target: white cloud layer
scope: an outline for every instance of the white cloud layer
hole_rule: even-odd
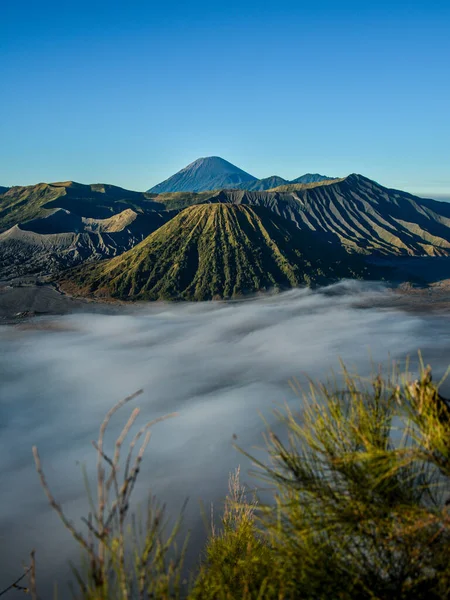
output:
[[[39,592],[45,596],[52,580],[58,579],[60,590],[68,576],[67,559],[78,557],[78,550],[48,505],[34,469],[31,446],[37,444],[50,486],[76,524],[88,510],[78,461],[85,461],[91,471],[96,454],[90,442],[96,438],[100,421],[113,403],[141,387],[145,393],[112,420],[110,441],[136,405],[143,409],[138,423],[177,410],[180,416],[155,426],[134,499],[143,501],[149,488],[168,504],[169,513],[176,515],[186,497],[190,498],[186,524],[194,529],[191,557],[196,555],[204,532],[198,500],[219,505],[227,490],[227,474],[240,463],[245,475],[250,463],[232,448],[232,434],[236,434],[240,445],[253,453],[252,445],[261,445],[264,427],[258,411],[273,423],[272,409],[283,401],[299,405],[287,383],[293,375],[304,381],[304,372],[314,378],[326,378],[332,369],[339,371],[339,357],[362,374],[370,372],[370,358],[376,363],[415,354],[421,347],[426,361],[433,364],[437,374],[443,373],[449,361],[450,333],[448,317],[354,306],[362,299],[369,302],[389,293],[379,285],[345,282],[318,292],[299,290],[243,302],[151,305],[113,315],[83,313],[42,320],[59,328],[20,329],[9,327],[0,328],[0,464],[3,491],[0,495],[0,589],[17,577],[33,546],[37,551]]]

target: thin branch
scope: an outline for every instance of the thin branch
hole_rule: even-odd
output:
[[[18,583],[25,578],[32,569],[31,565],[22,576],[21,576],[14,582],[6,588],[0,592],[0,596],[4,595],[6,593],[12,589],[16,588],[18,587]]]
[[[118,465],[120,458],[120,450],[124,440],[127,434],[134,423],[136,419],[140,412],[140,410],[137,406],[132,412],[128,421],[124,427],[119,437],[116,442],[115,447],[115,451],[112,463],[112,467],[116,470],[118,469]],[[108,490],[109,489],[113,480],[114,474],[112,470],[111,475],[106,484]]]
[[[120,401],[108,411],[101,425],[99,433],[98,444],[97,475],[98,503],[98,521],[101,525],[103,521],[105,503],[104,473],[104,469],[101,462],[103,454],[103,445],[104,435],[108,424],[113,414],[119,410],[122,406],[143,393],[143,390],[141,389]],[[101,548],[101,559],[103,559],[103,551]]]
[[[46,494],[51,507],[56,511],[64,525],[71,533],[74,538],[89,552],[90,550],[89,546],[81,535],[77,532],[72,523],[72,522],[67,519],[60,505],[57,503],[50,490],[44,475],[37,447],[34,445],[32,449],[34,457],[37,472],[39,476],[41,484]]]
[[[36,585],[36,567],[35,554],[35,550],[33,549],[30,555],[31,557],[30,581],[30,591],[32,598],[32,600],[38,600]]]

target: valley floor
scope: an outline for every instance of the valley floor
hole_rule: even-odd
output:
[[[130,308],[131,304],[113,300],[105,301],[73,297],[60,291],[54,284],[46,284],[29,278],[26,280],[0,281],[0,324],[17,324],[26,322],[33,317],[47,315],[60,315],[83,311],[107,313],[119,313],[125,305]],[[419,313],[440,312],[450,312],[450,279],[433,282],[432,270],[430,276],[430,283],[425,287],[414,287],[409,284],[402,283],[391,286],[388,293],[366,299],[355,298],[355,307],[367,308],[395,309]],[[132,303],[136,306],[144,303]]]
[[[25,281],[18,280],[5,282],[0,281],[0,324],[16,324],[27,320],[31,317],[42,315],[60,315],[88,309],[91,313],[99,309],[103,312],[112,310],[112,306],[102,302],[93,302],[83,299],[73,298],[61,292],[53,284],[43,284],[29,279]]]

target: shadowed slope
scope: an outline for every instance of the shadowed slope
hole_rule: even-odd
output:
[[[209,198],[197,197],[197,202],[221,202],[265,207],[293,222],[301,229],[307,229],[332,235],[335,241],[352,251],[366,254],[416,256],[450,256],[450,204],[429,199],[420,198],[403,191],[386,188],[363,176],[352,174],[345,178],[309,184],[294,184],[280,187],[270,191],[224,190],[210,194]],[[183,197],[177,197],[177,208],[183,204]],[[167,209],[170,205],[170,199],[163,203]],[[190,198],[187,203],[192,204],[196,199]]]
[[[73,182],[59,182],[50,184],[46,183],[23,187],[17,186],[7,189],[3,194],[0,189],[0,232],[8,229],[14,225],[38,218],[47,216],[49,212],[58,208],[62,208],[80,216],[99,219],[105,219],[128,209],[132,209],[138,212],[148,212],[154,210],[160,210],[161,206],[153,201],[150,196],[144,193],[127,190],[112,185],[100,184],[85,185]]]
[[[48,234],[89,232],[98,233],[110,233],[119,232],[125,230],[137,233],[142,233],[145,237],[167,221],[173,215],[167,211],[151,211],[148,213],[137,213],[131,209],[127,209],[106,219],[97,219],[79,216],[64,209],[57,209],[47,216],[29,221],[19,226],[21,230],[28,231],[44,235]]]
[[[305,224],[317,231],[324,231],[334,234],[343,244],[351,249],[367,253],[403,255],[450,255],[450,205],[441,202],[419,198],[402,191],[386,188],[367,178],[355,173],[341,180],[294,192],[300,204],[300,213]]]
[[[107,219],[94,219],[77,216],[63,209],[57,209],[46,217],[32,220],[22,225],[16,225],[0,235],[0,279],[34,274],[45,275],[54,274],[82,262],[116,256],[133,247],[166,222],[172,215],[169,211],[152,212],[144,214],[128,209]]]
[[[203,300],[234,297],[274,287],[287,288],[305,284],[318,283],[343,277],[360,277],[369,271],[361,258],[350,256],[339,247],[335,248],[318,236],[307,231],[301,232],[294,226],[265,209],[219,204],[206,204],[186,209],[133,249],[114,259],[94,265],[86,265],[69,273],[62,285],[67,291],[126,299],[158,300],[168,299]]]
[[[239,189],[253,191],[264,191],[282,185],[288,184],[288,181],[278,176],[272,176],[266,178],[257,180],[252,182],[247,182],[238,185],[234,188]]]

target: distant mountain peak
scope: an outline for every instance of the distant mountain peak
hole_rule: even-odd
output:
[[[322,181],[326,181],[336,179],[335,177],[331,177],[323,175],[316,173],[307,173],[303,175],[289,182],[289,183],[293,184],[300,183],[305,184],[314,183],[318,183]]]
[[[356,173],[352,173],[343,179],[350,183],[357,184],[366,183],[364,184],[376,185],[380,186],[381,185],[377,182],[363,175]]]
[[[317,183],[335,178],[313,173],[308,173],[292,181],[287,180],[276,175],[259,179],[237,167],[228,161],[218,156],[208,156],[197,159],[166,180],[148,190],[148,192],[156,194],[179,192],[195,192],[210,191],[222,189],[243,189],[253,191],[265,191],[283,185],[300,183],[304,184]]]
[[[257,178],[244,171],[231,163],[220,157],[216,156],[209,157],[202,157],[189,164],[174,175],[161,183],[148,190],[151,193],[161,193],[187,191],[196,192],[236,187],[244,183],[256,182]]]
[[[236,168],[233,164],[219,156],[210,156],[206,157],[200,157],[191,163],[186,167],[184,168],[188,168],[192,166],[197,164],[214,163],[218,163],[226,165],[230,165],[232,168]]]
[[[48,185],[50,185],[54,187],[70,187],[77,184],[76,182],[69,180],[71,181],[64,181],[52,182]]]
[[[238,168],[233,165],[233,164],[220,157],[216,156],[210,156],[208,157],[201,157],[189,164],[180,171],[181,172],[194,169],[203,168],[207,166],[209,167],[213,166],[213,167],[222,169],[226,171],[233,171]]]

